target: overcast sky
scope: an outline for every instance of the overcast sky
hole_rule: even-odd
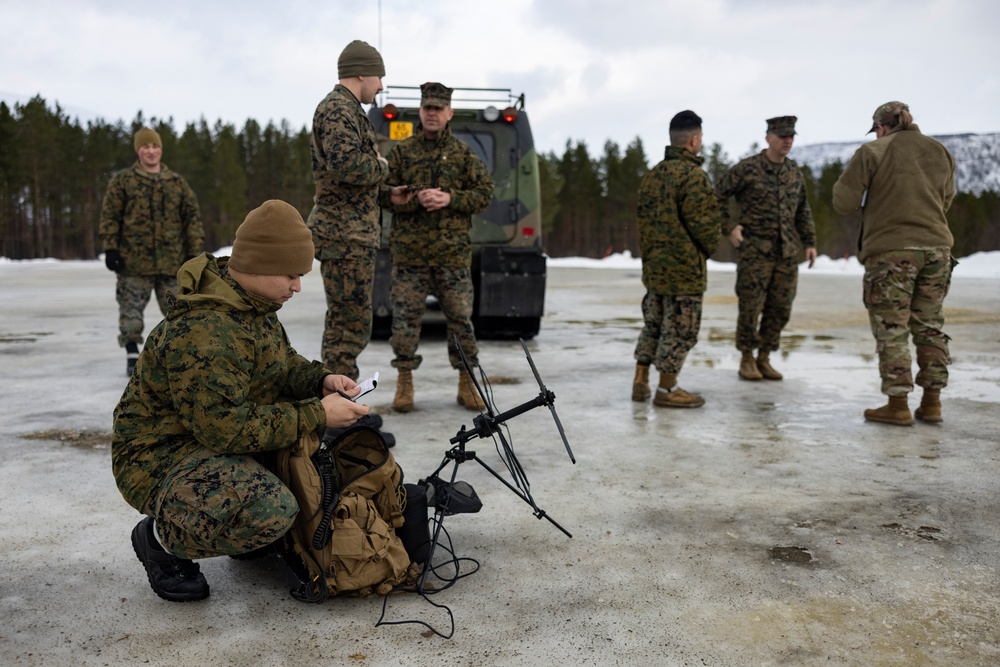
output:
[[[315,105],[335,85],[337,55],[350,40],[362,39],[381,49],[387,67],[385,85],[416,85],[433,79],[454,87],[499,87],[525,93],[537,148],[561,154],[567,141],[585,141],[595,157],[608,139],[623,146],[640,136],[651,162],[660,158],[672,115],[689,108],[703,117],[706,143],[719,142],[733,159],[764,138],[766,117],[797,114],[800,144],[863,140],[875,107],[892,99],[906,101],[924,133],[1000,132],[1000,3],[993,0],[647,0],[506,0],[500,3],[463,0],[305,0],[222,2],[192,0],[152,3],[87,0],[0,0],[0,97],[10,104],[37,94],[84,122],[94,118],[131,121],[140,109],[146,117],[173,118],[176,129],[203,116],[212,124],[219,119],[241,127],[246,119],[288,121],[296,128],[310,125]]]

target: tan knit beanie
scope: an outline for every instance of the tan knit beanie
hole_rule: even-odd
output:
[[[344,79],[356,76],[372,76],[385,77],[385,69],[382,57],[376,49],[364,41],[356,40],[346,46],[338,58],[338,79]]]
[[[141,146],[148,144],[154,144],[160,146],[162,149],[162,142],[159,134],[155,131],[149,128],[144,127],[135,133],[134,138],[134,147],[137,153]]]
[[[308,273],[313,266],[314,248],[311,232],[305,224],[299,212],[288,203],[278,200],[268,200],[259,207],[251,211],[236,231],[233,247],[228,265],[239,272],[266,275],[300,275]]]

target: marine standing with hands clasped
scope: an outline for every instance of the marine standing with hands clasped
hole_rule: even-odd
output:
[[[666,147],[664,159],[643,177],[639,190],[637,215],[642,263],[642,281],[647,290],[642,302],[644,325],[634,353],[637,365],[632,394],[633,401],[644,401],[650,398],[648,374],[651,363],[661,372],[653,404],[662,407],[697,408],[706,402],[701,396],[687,392],[677,385],[677,379],[689,351],[696,345],[700,326],[704,292],[707,287],[707,260],[721,241],[719,207],[708,176],[701,166],[705,158],[697,156],[702,146],[702,120],[692,111],[681,111],[670,122],[670,146]]]
[[[315,184],[315,204],[306,222],[312,232],[326,292],[327,308],[322,345],[322,358],[328,369],[356,380],[359,375],[357,359],[370,341],[372,328],[372,296],[376,252],[380,244],[379,190],[388,173],[387,161],[378,154],[376,133],[361,104],[371,104],[382,87],[385,70],[382,58],[376,49],[363,41],[355,40],[345,47],[338,59],[338,83],[316,108],[312,126],[311,158]],[[393,201],[404,202],[409,198],[401,187],[391,193]]]
[[[950,255],[953,242],[946,215],[955,194],[955,160],[942,144],[920,133],[906,104],[894,100],[876,108],[871,131],[877,139],[858,148],[832,190],[834,210],[844,215],[863,209],[857,256],[864,265],[863,300],[868,312],[879,359],[882,393],[889,397],[886,406],[863,411],[866,420],[898,425],[913,424],[907,397],[914,387],[908,337],[912,334],[918,365],[916,384],[924,389],[915,417],[926,422],[942,422],[940,391],[948,384],[949,338],[943,331],[943,302],[949,290],[955,259]]]
[[[231,257],[215,258],[206,252],[184,264],[178,273],[179,290],[169,296],[168,316],[152,330],[133,374],[114,412],[111,464],[117,485],[126,501],[145,516],[132,530],[132,545],[155,593],[169,601],[194,601],[209,597],[210,588],[195,559],[247,553],[277,541],[291,526],[299,509],[294,494],[257,460],[258,455],[291,446],[304,436],[325,427],[349,427],[369,411],[348,398],[360,390],[355,382],[295,353],[275,312],[301,289],[301,276],[312,269],[314,250],[311,235],[295,207],[272,199],[249,213],[236,232]]]
[[[797,286],[799,256],[803,251],[811,269],[816,259],[816,237],[804,178],[795,162],[787,157],[794,141],[796,116],[768,118],[766,136],[767,148],[758,154],[744,159],[728,171],[715,186],[722,209],[722,230],[739,252],[737,267],[736,290],[739,311],[736,334],[736,347],[742,354],[738,376],[747,380],[781,380],[783,376],[770,365],[770,353],[779,350],[781,332],[789,320]],[[735,197],[740,209],[740,221],[734,225],[730,218],[727,204],[730,197]],[[760,350],[755,360],[754,349]]]
[[[167,293],[177,288],[176,274],[182,263],[203,251],[204,233],[196,196],[185,179],[162,163],[162,142],[158,133],[148,128],[142,128],[134,134],[134,145],[138,158],[133,166],[114,175],[103,198],[99,234],[104,248],[106,268],[117,273],[116,297],[119,307],[119,345],[127,350],[127,374],[132,374],[143,340],[144,314],[151,292],[155,293],[161,313],[167,313]]]
[[[447,346],[450,365],[459,372],[457,402],[473,411],[486,407],[464,369],[455,339],[471,365],[478,365],[478,348],[471,320],[474,294],[471,270],[472,248],[469,235],[472,215],[486,208],[492,197],[494,184],[486,166],[467,145],[453,136],[449,124],[454,112],[451,106],[452,89],[434,81],[421,85],[420,125],[416,134],[394,145],[388,156],[391,191],[382,192],[383,204],[393,207],[393,223],[390,235],[390,250],[393,267],[391,290],[393,309],[391,344],[395,355],[392,364],[399,374],[393,408],[401,412],[412,411],[414,400],[413,371],[420,367],[422,357],[416,354],[427,295],[434,294],[438,299],[447,322]],[[400,202],[394,193],[399,187],[422,185],[409,202]]]

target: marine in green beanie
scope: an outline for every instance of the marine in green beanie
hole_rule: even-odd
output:
[[[152,330],[114,415],[111,463],[116,483],[126,501],[145,516],[132,531],[132,544],[156,595],[171,601],[203,600],[210,588],[194,559],[246,553],[277,541],[291,525],[298,510],[294,494],[257,460],[257,455],[293,445],[300,437],[327,427],[347,427],[369,412],[367,407],[343,397],[357,392],[356,382],[296,353],[275,313],[301,289],[301,276],[312,268],[314,249],[312,236],[295,207],[273,199],[250,212],[237,230],[231,257],[216,258],[205,252],[184,264],[178,273],[178,291],[169,295],[167,317]]]
[[[102,205],[99,233],[103,245],[106,267],[117,274],[116,298],[119,306],[119,344],[127,352],[127,373],[131,375],[143,341],[144,313],[151,293],[155,293],[161,312],[166,315],[167,293],[176,290],[176,272],[184,261],[203,251],[204,234],[197,198],[185,179],[162,163],[162,143],[159,133],[149,128],[142,128],[134,134],[134,146],[138,159],[132,167],[114,175],[109,183]]]
[[[372,290],[374,281],[376,252],[380,243],[378,192],[388,173],[387,161],[378,153],[376,134],[361,104],[371,104],[382,87],[385,66],[378,50],[363,41],[355,40],[346,46],[338,60],[339,83],[318,105],[314,113],[311,146],[311,159],[315,185],[315,202],[306,224],[312,231],[326,291],[327,307],[322,345],[322,358],[326,367],[357,380],[359,374],[357,359],[370,340],[372,325]],[[391,195],[400,203],[409,200],[402,188],[396,188]]]

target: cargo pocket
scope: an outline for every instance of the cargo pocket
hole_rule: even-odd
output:
[[[863,281],[863,302],[866,308],[870,310],[886,301],[886,283],[889,278],[891,271],[891,267],[887,266],[883,266],[871,271],[866,271]]]

